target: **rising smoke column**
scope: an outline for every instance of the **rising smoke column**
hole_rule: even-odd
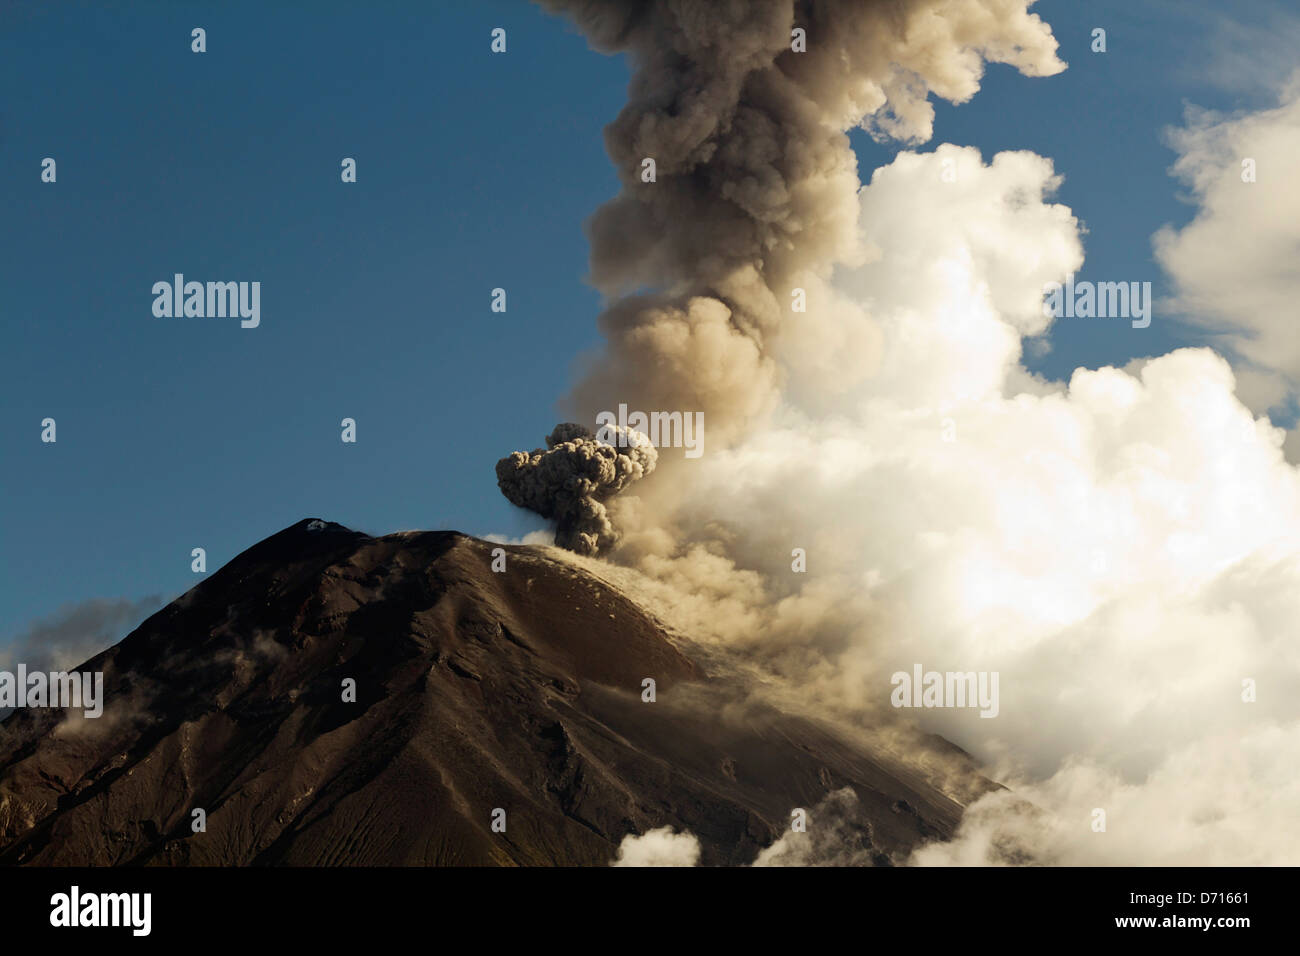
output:
[[[608,345],[569,400],[574,417],[583,422],[623,401],[638,409],[704,411],[712,447],[723,447],[777,406],[782,375],[772,350],[778,328],[792,317],[792,292],[798,288],[851,338],[855,354],[871,354],[875,331],[859,307],[836,296],[826,283],[834,266],[859,260],[857,162],[845,130],[863,124],[873,135],[913,142],[930,138],[932,124],[931,92],[958,103],[975,94],[985,61],[1010,63],[1029,75],[1048,75],[1063,70],[1048,26],[1027,11],[1031,0],[550,0],[539,0],[544,9],[567,15],[600,52],[627,54],[633,69],[627,105],[605,131],[606,147],[622,181],[622,192],[598,211],[590,224],[591,282],[612,301],[599,320]],[[527,506],[543,514],[568,508],[533,499]],[[654,182],[641,181],[645,159],[655,160]],[[873,363],[868,357],[855,374],[870,375]]]

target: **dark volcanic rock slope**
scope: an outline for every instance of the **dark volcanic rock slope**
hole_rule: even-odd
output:
[[[491,544],[448,531],[370,537],[333,524],[303,521],[254,546],[82,668],[105,671],[106,710],[97,721],[55,711],[20,711],[0,731],[0,862],[41,864],[606,864],[625,835],[669,824],[698,835],[705,864],[748,863],[787,829],[792,807],[813,808],[831,792],[850,785],[858,795],[860,816],[850,831],[868,858],[887,863],[924,838],[950,835],[960,811],[953,801],[812,723],[760,709],[724,707],[728,693],[680,652],[647,614],[608,586],[534,548],[510,548],[506,573],[491,572]],[[641,681],[656,679],[658,701],[641,702]],[[506,810],[506,833],[491,832],[493,808]],[[190,829],[195,807],[206,812],[206,833]],[[356,702],[343,701],[343,681],[356,681]]]

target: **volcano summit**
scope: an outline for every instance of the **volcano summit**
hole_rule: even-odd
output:
[[[949,837],[960,815],[959,803],[892,759],[817,723],[754,702],[737,680],[704,671],[681,640],[615,588],[545,548],[508,547],[505,573],[491,571],[493,544],[452,532],[399,533],[376,538],[310,518],[253,546],[80,669],[104,672],[105,715],[89,721],[73,710],[17,711],[0,734],[0,861],[8,864],[603,865],[613,860],[623,838],[666,826],[689,830],[700,841],[702,865],[746,864],[788,832],[793,809],[808,808],[810,838],[819,824],[818,805],[851,808],[835,829],[863,862],[897,863],[920,841]],[[644,679],[655,680],[655,702],[642,700]]]

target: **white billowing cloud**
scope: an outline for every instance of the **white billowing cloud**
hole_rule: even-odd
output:
[[[1200,38],[1187,37],[1193,44],[1181,44],[1185,55],[1178,73],[1180,81],[1194,84],[1207,82],[1217,88],[1240,95],[1253,96],[1274,91],[1273,81],[1296,67],[1296,51],[1300,46],[1300,19],[1291,0],[1238,0],[1231,5],[1203,4],[1178,4],[1178,11],[1185,24],[1195,24]]]
[[[1230,116],[1189,108],[1186,126],[1171,133],[1171,143],[1180,155],[1172,170],[1187,184],[1199,208],[1192,221],[1181,228],[1166,227],[1154,237],[1157,258],[1172,280],[1174,304],[1194,321],[1223,336],[1223,347],[1240,361],[1244,382],[1243,396],[1258,410],[1264,410],[1300,388],[1300,337],[1296,333],[1297,304],[1300,300],[1300,183],[1295,174],[1295,157],[1300,154],[1300,75],[1296,73],[1282,91],[1276,108]],[[1255,182],[1243,181],[1243,163],[1253,163]]]
[[[1079,226],[1069,211],[1048,201],[1055,181],[1049,162],[1025,153],[1000,154],[985,165],[974,150],[941,147],[932,154],[905,154],[877,173],[861,195],[864,238],[878,249],[862,266],[836,276],[835,295],[852,299],[880,330],[883,361],[875,375],[835,379],[834,369],[853,367],[849,334],[816,314],[776,347],[789,377],[784,402],[769,426],[647,484],[638,499],[617,501],[627,533],[618,557],[646,574],[648,597],[689,631],[738,650],[809,708],[854,713],[889,711],[890,674],[913,668],[1000,673],[1000,714],[983,720],[974,709],[909,711],[924,730],[940,733],[973,753],[1016,793],[980,802],[954,847],[923,852],[917,860],[980,860],[1013,844],[1041,862],[1300,862],[1300,835],[1279,817],[1300,793],[1285,755],[1300,750],[1300,643],[1300,474],[1282,458],[1282,433],[1240,402],[1229,362],[1208,349],[1185,349],[1119,369],[1079,370],[1062,386],[1032,382],[1019,365],[1021,337],[1043,331],[1042,287],[1080,265]],[[1091,830],[1091,809],[1106,808],[1111,826],[1104,835]],[[791,570],[794,548],[806,550],[807,572]],[[1257,700],[1242,701],[1243,679],[1257,681]]]
[[[700,854],[700,845],[698,839],[686,830],[678,834],[672,827],[667,826],[650,830],[642,835],[628,834],[620,843],[617,857],[610,865],[617,867],[692,867],[698,865]]]
[[[1265,723],[1245,731],[1212,734],[1166,754],[1152,773],[1133,783],[1094,760],[1072,762],[1046,781],[1021,783],[1013,790],[993,792],[969,807],[954,841],[928,844],[915,851],[911,862],[920,865],[976,865],[1025,863],[1084,865],[1181,866],[1279,865],[1295,862],[1295,811],[1300,795],[1295,767],[1300,763],[1300,736],[1294,728]]]
[[[864,241],[872,251],[866,264],[839,277],[835,287],[850,300],[860,303],[883,334],[883,357],[871,375],[855,382],[862,396],[910,405],[935,407],[1000,394],[1009,371],[1020,361],[1021,337],[1043,333],[1051,320],[1043,315],[1043,285],[1080,266],[1083,260],[1076,219],[1067,207],[1047,201],[1061,183],[1048,160],[1028,152],[1001,152],[985,167],[977,149],[942,145],[930,154],[902,153],[890,165],[877,170],[860,197]],[[793,371],[795,400],[807,404],[809,394],[820,390],[842,400],[836,381],[817,370],[804,375],[803,355],[826,348],[828,337],[798,316],[787,325],[782,354]],[[839,347],[834,353],[842,366],[853,367],[864,357]]]
[[[1020,362],[1022,336],[1045,332],[1050,320],[1043,315],[1042,285],[1078,267],[1084,260],[1075,219],[1067,207],[1045,201],[1060,185],[1049,161],[1028,152],[1004,152],[985,167],[977,149],[942,145],[932,154],[901,153],[891,165],[877,170],[860,197],[862,264],[840,274],[833,285],[808,274],[799,280],[808,293],[808,312],[788,315],[773,338],[773,352],[781,359],[786,402],[818,418],[825,418],[849,400],[871,396],[940,409],[957,400],[1002,392],[1008,372]]]

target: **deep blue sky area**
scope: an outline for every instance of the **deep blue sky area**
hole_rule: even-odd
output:
[[[190,549],[205,547],[210,572],[256,541],[308,515],[375,533],[425,527],[517,535],[538,526],[498,495],[492,465],[509,450],[541,444],[581,353],[596,346],[599,298],[586,284],[585,219],[618,189],[601,135],[624,101],[627,64],[592,52],[567,24],[524,2],[338,4],[219,3],[30,3],[0,4],[0,496],[0,646],[66,606],[90,598],[174,597],[194,584]],[[1187,62],[1215,43],[1206,4],[1042,1],[1035,8],[1054,28],[1070,70],[1038,80],[995,65],[972,103],[939,107],[934,141],[979,146],[987,159],[1001,149],[1030,149],[1052,158],[1066,182],[1059,196],[1088,225],[1086,277],[1163,281],[1151,259],[1151,232],[1189,218],[1161,131],[1181,122],[1186,101],[1217,108],[1258,107],[1260,91],[1219,82]],[[1035,368],[1053,377],[1198,341],[1161,315],[1140,335],[1123,323],[1059,323]],[[190,279],[261,281],[261,327],[241,330],[236,319],[155,319],[151,286],[178,271]],[[898,150],[855,132],[863,181]],[[1090,53],[1092,27],[1107,27],[1109,53]],[[491,28],[506,28],[508,53],[490,53]],[[358,183],[340,182],[342,158],[357,159]],[[191,28],[207,29],[207,53],[191,53]],[[40,442],[40,421],[57,419],[57,444]],[[43,157],[57,160],[57,184],[39,181]],[[343,417],[357,420],[357,444],[339,441]],[[507,288],[508,312],[489,310],[494,286]]]

